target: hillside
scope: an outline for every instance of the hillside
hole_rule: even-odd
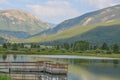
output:
[[[32,14],[22,10],[17,9],[13,9],[11,10],[0,10],[0,30],[13,31],[21,31],[26,32],[30,34],[35,34],[44,30],[48,29],[49,27],[38,18]]]
[[[21,40],[22,41],[22,39],[19,39],[19,38],[12,36],[13,35],[5,34],[0,32],[0,38],[2,38],[2,40],[5,40],[3,42],[11,42],[11,43],[15,43]],[[1,42],[2,42],[2,41]]]
[[[4,38],[0,37],[0,44],[6,42],[6,40]]]
[[[75,18],[68,20],[65,21],[60,24],[54,28],[46,31],[43,31],[43,32],[36,35],[31,38],[27,39],[28,42],[38,42],[53,41],[57,41],[55,40],[63,42],[65,41],[69,42],[67,41],[78,40],[86,40],[92,42],[97,41],[94,43],[106,42],[110,43],[119,42],[119,40],[118,36],[120,33],[120,25],[119,27],[120,23],[119,21],[120,19],[120,5],[115,5],[117,6],[114,6],[103,9],[89,13],[83,15],[76,18]]]
[[[92,25],[97,24],[102,24],[111,22],[118,21],[120,20],[120,5],[115,5],[117,6],[114,6],[106,8],[96,11],[84,14],[78,17],[72,19],[66,20],[59,24],[55,27],[53,29],[49,29],[49,30],[38,33],[37,35],[48,34],[54,34],[63,32],[63,31],[71,28],[76,26],[80,26],[80,27]]]
[[[120,44],[120,37],[118,37],[120,33],[120,24],[115,24],[113,25],[106,26],[102,25],[104,26],[99,26],[93,29],[82,34],[77,35],[67,39],[58,40],[58,41],[67,42],[72,42],[78,40],[84,40],[88,41],[93,44],[97,44],[102,45],[100,44],[105,42],[111,44],[109,45],[117,44],[115,43]]]
[[[45,30],[49,28],[47,24],[44,23],[38,18],[32,14],[28,12],[22,10],[16,9],[12,9],[10,10],[0,10],[0,36],[6,40],[14,42],[15,40],[15,42],[19,40],[20,39],[24,39],[30,37],[32,35]]]
[[[27,38],[31,36],[29,33],[20,31],[12,31],[0,30],[0,34],[4,34],[15,37],[16,38],[23,39]]]

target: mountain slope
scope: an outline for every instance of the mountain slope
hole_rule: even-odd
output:
[[[103,26],[99,26],[93,29],[82,34],[77,35],[70,38],[59,40],[57,41],[68,42],[72,42],[78,40],[84,40],[88,41],[93,44],[97,44],[102,45],[100,44],[105,42],[111,44],[116,44],[114,43],[120,44],[120,36],[119,38],[120,30],[120,24],[114,24],[116,25]]]
[[[26,12],[22,10],[17,10],[14,9],[10,10],[0,10],[0,30],[15,31],[21,31],[26,32],[30,34],[35,34],[44,30],[48,29],[49,27],[38,18],[30,13]]]
[[[120,19],[120,5],[115,5],[117,6],[110,7],[93,12],[85,14],[79,17],[65,21],[60,24],[56,27],[51,30],[48,30],[47,33],[45,32],[38,34],[37,35],[32,37],[32,38],[27,39],[27,41],[32,42],[37,42],[54,41],[62,41],[60,42],[68,41],[66,42],[70,41],[75,40],[73,41],[78,40],[87,40],[91,42],[94,42],[96,39],[96,43],[98,43],[106,41],[110,43],[112,42],[113,43],[117,41],[118,42],[119,42],[119,38],[117,38],[120,33],[120,25],[119,27],[120,23],[119,21]],[[93,38],[98,35],[99,35],[101,35],[96,38]],[[107,41],[110,39],[111,37],[111,41]],[[111,30],[114,29],[113,31]],[[100,28],[100,32],[99,30]],[[117,28],[114,28],[115,27]]]
[[[120,5],[115,5],[117,6],[114,6],[106,8],[96,11],[88,13],[78,17],[72,19],[66,20],[56,26],[55,28],[47,30],[48,31],[43,31],[41,34],[41,32],[36,35],[38,35],[47,34],[45,35],[50,34],[54,34],[63,32],[63,31],[71,28],[76,26],[80,26],[81,27],[90,25],[99,24],[107,23],[111,22],[118,21],[120,20]]]
[[[20,31],[12,31],[0,30],[0,34],[4,34],[15,37],[16,38],[23,39],[27,38],[31,36],[29,33]]]
[[[7,42],[6,41],[4,38],[0,37],[0,44],[3,43]]]
[[[8,42],[15,43],[21,40],[8,34],[0,33],[0,38],[1,38],[5,41],[2,43]],[[2,42],[2,41],[1,40],[1,42]]]

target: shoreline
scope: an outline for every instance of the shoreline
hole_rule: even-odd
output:
[[[97,53],[83,53],[85,52],[81,53],[72,52],[74,53],[67,52],[65,53],[54,53],[56,52],[52,53],[46,52],[47,53],[43,52],[39,53],[41,52],[23,52],[17,51],[15,52],[0,52],[0,55],[6,55],[10,54],[19,55],[36,55],[47,56],[45,55],[49,56],[47,55],[51,56],[55,56],[54,55],[59,56],[63,55],[61,56],[77,56],[78,57],[82,56],[85,57],[83,56],[96,57],[109,58],[115,58],[120,59],[120,54],[111,54]]]

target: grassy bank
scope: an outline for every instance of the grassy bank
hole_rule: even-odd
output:
[[[102,57],[118,58],[120,58],[120,54],[110,53],[105,53],[101,51],[102,52],[90,51],[84,51],[74,52],[65,50],[61,50],[49,49],[44,50],[36,49],[23,49],[25,50],[21,49],[23,50],[8,50],[0,51],[0,54],[21,54],[32,55],[30,54],[35,55],[72,55],[85,56],[89,56]]]
[[[0,80],[12,80],[10,78],[6,76],[0,75]]]

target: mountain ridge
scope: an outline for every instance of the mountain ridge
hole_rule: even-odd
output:
[[[50,28],[47,26],[48,25],[43,22],[38,18],[32,14],[23,10],[20,10],[12,9],[10,10],[0,10],[0,30],[4,30],[15,31],[23,31],[31,34],[35,34],[36,33],[44,30]]]
[[[32,38],[27,39],[28,41],[35,42],[40,42],[51,41],[49,42],[54,41],[58,41],[56,40],[60,41],[66,39],[71,38],[78,35],[82,35],[88,32],[89,31],[91,31],[96,28],[98,29],[98,27],[103,26],[108,26],[107,28],[111,28],[110,27],[108,27],[113,25],[115,26],[120,24],[119,19],[120,21],[120,5],[115,5],[117,6],[114,6],[102,9],[97,11],[91,12],[75,18],[68,20],[65,21],[59,24],[54,28],[44,32],[43,30],[43,33],[40,33],[34,36],[32,36]],[[105,37],[104,34],[106,33],[102,32],[104,33],[100,33],[98,34],[102,34],[104,35],[100,37],[97,39],[101,38],[100,39]],[[115,34],[114,36],[111,36],[111,38],[114,38]],[[70,27],[65,29],[64,27]],[[105,27],[101,29],[103,29],[104,32]],[[88,37],[90,37],[94,36],[92,35],[90,36]],[[76,40],[81,40],[80,38]],[[72,25],[72,26],[69,25],[73,24]],[[62,26],[59,25],[63,25],[63,27]],[[58,29],[61,28],[63,29]],[[98,32],[94,33],[95,34]],[[88,39],[83,39],[86,40]],[[92,21],[91,19],[92,17]],[[109,32],[108,34],[110,34]]]
[[[4,38],[6,41],[8,38],[8,42],[10,40],[11,42],[13,37],[13,41],[15,40],[24,39],[30,37],[32,35],[47,29],[49,29],[49,26],[39,19],[39,18],[32,14],[26,11],[19,9],[12,9],[8,10],[0,10],[0,33],[3,39]]]
[[[97,24],[107,23],[116,21],[120,20],[120,16],[119,13],[120,15],[119,9],[120,11],[120,5],[114,5],[116,6],[109,7],[95,11],[88,13],[82,15],[71,19],[66,20],[59,24],[55,27],[51,29],[45,31],[35,34],[35,36],[38,35],[46,35],[59,33],[67,29],[72,28],[72,27],[81,25],[82,27],[85,26]],[[116,12],[116,15],[114,15],[114,12]]]

